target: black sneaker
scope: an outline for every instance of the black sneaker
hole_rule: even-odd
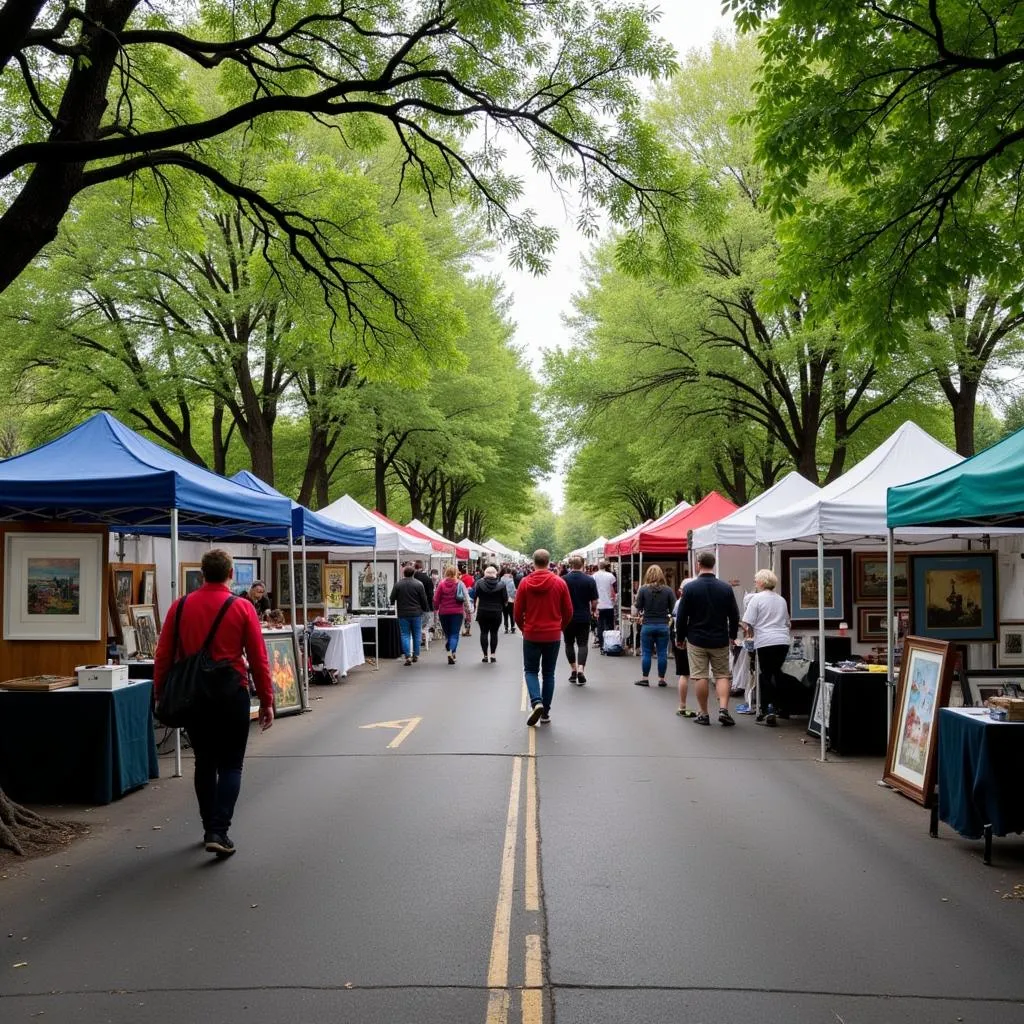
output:
[[[581,687],[586,684],[586,678],[584,672],[578,672],[577,677],[577,685]]]
[[[710,726],[710,718],[708,713],[698,713],[693,719],[694,722],[699,725],[706,726]]]
[[[635,680],[634,685],[644,687],[649,687],[649,680],[645,678]]]
[[[721,708],[719,711],[718,719],[720,726],[733,726],[736,724],[727,708]]]
[[[527,718],[527,726],[535,726],[544,713],[544,709],[542,704],[538,703],[532,706]]]
[[[210,832],[205,843],[205,848],[206,852],[213,853],[219,858],[225,858],[230,856],[236,852],[235,846],[225,833]]]
[[[765,717],[764,724],[769,727],[777,727],[777,722],[776,712],[773,705],[769,705]]]
[[[569,683],[576,685],[578,684],[578,672],[571,672],[569,678]]]
[[[663,679],[658,681],[658,687],[665,687],[667,686],[667,682]]]
[[[539,720],[540,724],[550,724],[551,721],[549,712],[545,711],[541,716]]]

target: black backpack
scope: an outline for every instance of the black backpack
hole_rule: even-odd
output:
[[[175,617],[175,660],[169,669],[155,711],[156,718],[166,726],[178,728],[186,725],[203,705],[231,695],[240,685],[238,673],[230,660],[212,661],[209,649],[216,632],[228,609],[238,598],[232,594],[221,606],[199,651],[189,656],[178,658],[180,650],[180,625],[186,597],[179,601]]]

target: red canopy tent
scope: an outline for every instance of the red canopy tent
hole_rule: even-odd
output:
[[[648,520],[643,523],[629,529],[615,536],[605,544],[604,553],[608,558],[620,557],[624,554],[628,555],[631,550],[629,546],[630,540],[636,533],[652,524],[655,520]]]
[[[468,550],[459,548],[451,542],[438,540],[409,526],[404,526],[392,520],[374,508],[373,515],[401,533],[421,541],[429,541],[433,551],[457,557],[468,557]],[[459,554],[459,550],[467,552],[465,556]]]
[[[717,521],[737,509],[736,505],[718,493],[713,491],[695,505],[681,509],[677,513],[651,524],[646,524],[635,531],[621,542],[620,546],[625,554],[637,553],[646,554],[686,553],[688,549],[688,535],[690,531]]]

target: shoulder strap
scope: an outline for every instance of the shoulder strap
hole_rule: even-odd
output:
[[[183,608],[188,595],[185,595],[178,601],[176,610],[174,627],[175,633],[175,643],[173,661],[177,662],[181,642],[180,638],[181,634],[180,629]]]
[[[211,626],[203,645],[202,650],[207,651],[228,609],[237,599],[237,595],[231,595],[222,605],[217,614]]]

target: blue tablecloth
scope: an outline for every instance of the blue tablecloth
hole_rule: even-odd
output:
[[[966,838],[982,838],[985,825],[991,825],[994,836],[1003,836],[1024,831],[1024,723],[996,722],[986,715],[970,714],[964,709],[941,709],[939,717],[938,750],[938,817]]]
[[[73,803],[106,804],[160,775],[151,710],[152,682],[146,679],[112,691],[81,690],[76,687],[50,692],[0,691],[0,785],[12,799],[28,803]]]

